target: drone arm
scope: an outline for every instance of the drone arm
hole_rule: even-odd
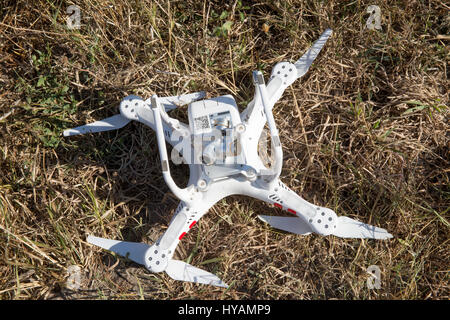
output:
[[[303,56],[294,63],[284,62],[277,63],[272,70],[270,78],[267,85],[268,98],[270,102],[270,109],[272,109],[273,105],[280,99],[286,89],[290,85],[296,80],[305,75],[332,33],[332,29],[326,29],[319,38]],[[248,107],[242,112],[242,118],[246,118],[250,122],[256,124],[260,130],[256,130],[259,134],[264,125],[264,118],[261,114],[260,110],[256,107],[256,96],[248,105]]]
[[[203,203],[189,207],[184,202],[180,202],[180,203],[173,218],[172,219],[168,228],[158,242],[158,245],[161,250],[165,250],[169,251],[173,254],[176,248],[179,243],[183,238],[194,226],[201,218],[205,214],[206,214],[211,206]],[[169,258],[171,257],[169,254]]]
[[[156,125],[153,113],[148,106],[151,104],[151,99],[144,101],[141,97],[130,95],[121,100],[119,109],[120,113],[108,118],[74,128],[65,130],[63,133],[64,136],[69,136],[115,130],[122,128],[132,120],[140,122],[148,126],[152,129],[156,131]],[[180,143],[179,138],[188,135],[189,128],[183,123],[168,116],[166,111],[176,107],[175,103],[184,104],[194,99],[203,97],[204,93],[200,92],[191,94],[172,97],[162,97],[162,102],[161,115],[164,121],[162,125],[164,134],[166,141],[174,147],[178,151],[191,148],[189,142],[186,138]]]
[[[94,133],[115,130],[122,128],[127,125],[130,121],[134,120],[138,120],[136,113],[137,109],[141,107],[142,98],[135,96],[128,96],[121,100],[120,107],[120,113],[102,120],[97,121],[70,129],[68,129],[63,132],[63,136],[70,136],[83,134],[90,133]]]
[[[161,119],[161,107],[159,103],[156,95],[154,95],[151,100],[152,104],[152,110],[153,114],[158,145],[161,163],[163,176],[165,181],[174,195],[184,202],[189,203],[192,201],[192,194],[187,188],[183,189],[179,188],[174,181],[171,175],[170,171],[166,145],[163,127]]]
[[[306,229],[321,235],[329,235],[333,230],[337,222],[337,217],[333,210],[315,205],[307,201],[286,186],[277,178],[273,187],[269,190],[254,187],[246,188],[245,193],[250,196],[261,200],[287,211],[292,214],[301,219]]]
[[[318,206],[308,202],[289,188],[277,178],[270,189],[262,188],[257,185],[248,185],[240,190],[242,194],[261,200],[283,210],[285,210],[294,215],[296,217],[283,217],[259,216],[260,219],[282,230],[299,234],[307,234],[313,232],[324,236],[332,234],[342,236],[342,234],[338,235],[336,227],[339,223],[338,217],[334,211],[328,208]]]
[[[318,208],[319,207],[307,201],[301,197],[289,188],[278,179],[277,178],[275,186],[270,190],[263,190],[259,189],[253,190],[252,196],[275,206],[285,210],[302,218],[306,221],[308,221],[316,216]]]

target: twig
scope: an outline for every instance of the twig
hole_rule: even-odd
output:
[[[5,119],[10,116],[13,112],[14,109],[10,109],[12,110],[8,112],[1,116],[0,117],[0,121],[4,120]]]

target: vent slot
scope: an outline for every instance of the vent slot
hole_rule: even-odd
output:
[[[276,194],[270,194],[268,198],[273,201],[276,202],[283,204],[283,202],[280,197]]]

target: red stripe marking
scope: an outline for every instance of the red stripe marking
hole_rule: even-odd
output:
[[[179,240],[181,240],[186,234],[186,232],[184,232],[179,236]]]
[[[279,208],[282,209],[282,205],[277,203],[274,203],[274,207],[275,206]]]
[[[293,214],[296,215],[296,211],[295,211],[291,209],[287,209],[288,212]]]
[[[192,228],[196,223],[196,221],[193,221],[189,227],[190,228]]]

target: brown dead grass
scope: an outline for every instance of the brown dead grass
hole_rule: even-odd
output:
[[[449,7],[442,1],[328,1],[326,5],[318,1],[247,2],[149,1],[2,1],[0,9],[0,230],[0,299],[184,299],[449,299],[449,188],[448,57]],[[303,237],[272,230],[255,218],[257,214],[282,214],[276,209],[247,197],[231,197],[217,204],[182,241],[175,256],[217,274],[231,286],[229,290],[173,281],[165,274],[150,274],[135,264],[88,245],[84,240],[88,233],[111,238],[152,243],[165,229],[178,203],[161,178],[154,133],[139,124],[131,124],[119,131],[65,139],[59,136],[64,129],[116,114],[119,100],[130,93],[148,97],[154,93],[162,96],[204,90],[211,96],[233,93],[242,108],[254,96],[250,73],[258,67],[267,75],[277,61],[297,59],[328,26],[335,32],[309,73],[290,87],[274,110],[282,141],[285,159],[282,180],[306,199],[345,215],[388,229],[395,237],[388,241],[350,240],[312,235]],[[383,31],[365,30],[366,8],[373,3],[381,6]],[[73,264],[82,267],[83,282],[79,291],[66,289],[66,269]],[[68,30],[65,23],[66,8],[73,3],[81,7],[82,29]],[[366,268],[376,264],[382,271],[382,289],[368,290]],[[175,167],[177,181],[183,181],[187,168]],[[187,122],[185,107],[172,113]],[[219,33],[226,21],[233,21],[230,31]]]

